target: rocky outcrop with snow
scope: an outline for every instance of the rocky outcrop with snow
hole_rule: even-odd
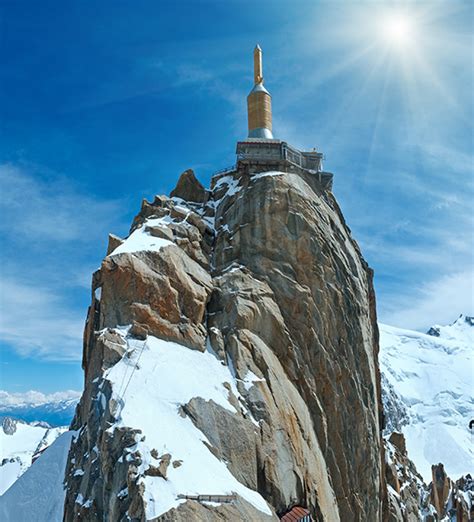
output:
[[[70,451],[66,473],[65,520],[253,520],[275,520],[295,505],[306,506],[318,521],[381,520],[386,493],[381,424],[382,411],[377,360],[378,342],[372,277],[331,193],[321,188],[316,175],[271,172],[254,175],[230,171],[214,178],[209,192],[187,170],[170,198],[157,196],[151,204],[145,200],[126,240],[111,235],[108,254],[93,278],[92,301],[85,330],[83,362],[86,386],[72,427],[78,432]]]
[[[431,498],[430,489],[426,484],[407,454],[405,437],[400,433],[394,432],[385,439],[385,469],[388,492],[389,507],[388,522],[396,522],[400,521],[409,522],[434,522],[437,518],[437,513]]]
[[[473,369],[474,365],[474,328],[472,318],[461,316],[452,325],[432,327],[427,334],[380,325],[380,361],[382,376],[384,404],[387,416],[386,429],[388,434],[393,430],[402,431],[405,436],[408,454],[427,484],[432,480],[432,466],[441,462],[451,477],[458,477],[474,472],[474,449],[472,443],[472,431],[468,425],[474,417]]]

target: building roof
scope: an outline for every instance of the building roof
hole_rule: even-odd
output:
[[[240,141],[236,144],[243,143],[260,144],[264,143],[273,144],[277,144],[282,143],[282,140],[277,139],[261,138],[250,138],[250,137]]]
[[[282,522],[296,522],[301,520],[301,519],[310,515],[310,513],[307,509],[300,506],[294,506],[289,512],[284,515],[281,519]]]

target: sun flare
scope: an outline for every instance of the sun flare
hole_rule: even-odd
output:
[[[408,16],[406,14],[392,13],[383,18],[380,24],[380,29],[381,35],[386,42],[392,46],[401,47],[406,47],[413,43],[415,35],[415,28],[413,20]]]

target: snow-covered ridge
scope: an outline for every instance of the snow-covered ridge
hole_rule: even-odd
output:
[[[474,450],[471,443],[472,436],[468,423],[474,416],[474,373],[473,342],[474,328],[471,321],[462,316],[450,326],[438,326],[430,329],[430,335],[380,324],[380,362],[383,378],[385,400],[399,405],[401,419],[397,419],[398,427],[405,434],[408,454],[427,483],[431,480],[431,465],[442,462],[450,476],[457,477],[474,471]],[[434,328],[437,334],[433,335]]]
[[[8,417],[3,417],[0,432],[0,495],[10,488],[15,481],[31,466],[33,460],[46,448],[62,433],[66,431],[66,427],[51,428],[45,423],[28,423]]]
[[[427,333],[428,335],[447,340],[452,340],[457,342],[474,343],[474,317],[472,317],[461,314],[451,325],[435,325],[430,328]]]
[[[0,498],[0,520],[7,522],[60,522],[63,518],[65,492],[63,483],[66,463],[71,441],[76,433],[72,431],[66,431],[59,436],[41,455],[33,464]]]

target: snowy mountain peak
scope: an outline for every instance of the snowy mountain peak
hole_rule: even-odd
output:
[[[458,340],[464,342],[474,342],[474,317],[462,314],[452,323],[446,326],[438,325],[432,326],[427,332],[428,335],[445,339],[454,340]]]
[[[68,429],[65,427],[51,428],[47,423],[39,422],[28,423],[8,416],[1,418],[0,443],[0,496],[31,466],[36,454],[37,455],[52,443],[59,435]]]
[[[474,453],[470,439],[469,421],[472,417],[473,393],[473,353],[472,349],[474,330],[471,317],[461,316],[449,326],[435,326],[437,333],[429,335],[414,331],[400,329],[380,324],[380,360],[385,411],[387,418],[386,428],[402,431],[406,438],[408,453],[426,482],[431,481],[431,465],[443,462],[449,475],[457,477],[471,472],[474,467]]]
[[[0,416],[1,425],[3,432],[7,435],[13,435],[16,433],[18,424],[27,424],[33,427],[38,427],[46,429],[50,429],[52,427],[48,423],[43,421],[25,422],[24,420],[15,418],[10,416]]]
[[[73,417],[76,406],[80,396],[80,392],[70,391],[60,392],[47,395],[40,392],[32,391],[24,393],[11,393],[0,390],[0,417],[9,417],[31,423],[35,422],[45,428],[68,425]]]

